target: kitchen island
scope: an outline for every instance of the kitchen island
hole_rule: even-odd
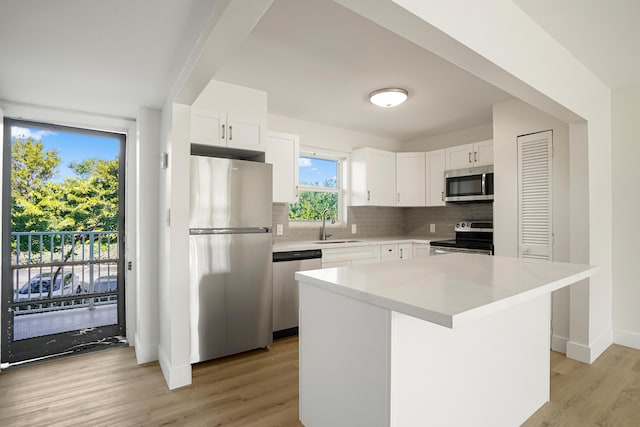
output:
[[[300,285],[300,418],[304,426],[518,426],[549,399],[550,292],[592,276],[597,268],[584,265],[465,254],[449,255],[379,264],[325,269],[295,273]]]

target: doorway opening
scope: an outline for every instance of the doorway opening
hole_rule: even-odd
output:
[[[5,118],[4,123],[2,235],[2,364],[6,366],[125,343],[124,265],[125,135],[121,134]]]

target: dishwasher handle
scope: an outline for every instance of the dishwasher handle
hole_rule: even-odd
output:
[[[322,254],[321,250],[301,250],[299,251],[275,252],[274,251],[272,261],[275,262],[279,262],[294,261],[310,259],[318,259],[322,258]]]

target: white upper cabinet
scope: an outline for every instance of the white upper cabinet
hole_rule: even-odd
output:
[[[223,141],[222,143],[222,126],[227,120],[219,113],[195,108],[191,108],[191,142],[194,143],[206,145],[223,146],[227,144]]]
[[[266,143],[265,162],[273,164],[273,202],[280,203],[294,203],[298,202],[298,167],[299,145],[299,136],[297,135],[269,131],[267,134]]]
[[[351,157],[351,205],[358,206],[396,206],[396,153],[370,148],[362,148],[353,151]]]
[[[474,166],[479,166],[492,165],[494,162],[493,151],[493,140],[486,140],[473,144],[474,148]]]
[[[445,155],[445,149],[436,150],[425,153],[426,175],[426,206],[444,206],[444,187],[445,183],[444,178],[444,174],[446,166]]]
[[[396,185],[397,189],[396,206],[425,206],[425,187],[426,183],[425,168],[425,153],[421,152],[413,152],[409,153],[396,153]]]
[[[489,165],[493,164],[493,140],[487,140],[471,144],[467,144],[448,148],[446,150],[446,169],[448,170],[461,169],[471,167]]]
[[[191,143],[214,146],[261,151],[266,150],[267,96],[266,92],[212,80],[194,102],[191,111]]]
[[[227,114],[227,118],[226,123],[227,127],[226,132],[226,146],[230,148],[234,148],[265,151],[266,147],[263,141],[264,123],[253,118],[249,117],[245,117],[235,114]]]

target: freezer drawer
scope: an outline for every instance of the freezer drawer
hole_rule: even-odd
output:
[[[272,272],[271,233],[261,234],[230,234],[190,235],[190,272],[191,362],[194,363],[272,345]]]
[[[199,156],[191,156],[190,173],[190,219],[189,228],[195,229],[271,227],[272,221],[272,165],[256,162]]]

